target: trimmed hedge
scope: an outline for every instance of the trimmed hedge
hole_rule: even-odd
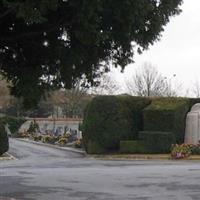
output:
[[[199,103],[200,103],[200,98],[188,98],[189,102],[189,104],[190,110],[194,104]]]
[[[171,149],[171,145],[175,143],[175,138],[173,133],[169,132],[160,132],[146,131],[142,131],[140,132],[139,133],[139,140],[120,141],[120,152],[123,153],[169,153]]]
[[[6,152],[8,151],[9,147],[8,137],[6,131],[5,132],[5,127],[6,121],[2,119],[0,119],[0,155],[1,155]]]
[[[180,144],[184,142],[185,127],[187,114],[193,105],[200,102],[200,99],[194,98],[149,98],[125,96],[100,96],[93,99],[85,110],[84,119],[82,128],[83,134],[83,140],[85,148],[88,153],[105,153],[111,151],[118,151],[120,146],[121,152],[132,153],[143,153],[144,149],[148,153],[164,153],[169,152],[172,143],[176,143]],[[140,136],[138,139],[138,134],[140,131]],[[144,140],[140,141],[141,137]]]
[[[175,143],[176,140],[174,134],[171,132],[167,132],[149,131],[141,131],[139,134],[144,146],[145,146],[147,151],[144,153],[169,153],[171,149],[171,145]]]
[[[87,145],[87,153],[92,154],[102,154],[106,153],[105,147],[104,149],[102,146],[101,147],[99,143],[95,142],[89,141]]]
[[[143,110],[144,126],[144,131],[158,131],[171,132],[175,135],[176,141],[176,143],[183,143],[184,141],[185,126],[186,120],[186,116],[189,110],[189,99],[183,98],[160,98],[156,99],[153,99],[151,104],[146,108]]]
[[[120,149],[119,148],[121,140],[132,140],[137,139],[139,130],[142,130],[143,125],[142,120],[142,112],[143,108],[150,104],[151,100],[146,98],[138,97],[134,97],[125,95],[123,96],[100,96],[96,97],[91,101],[87,107],[84,118],[83,123],[83,141],[87,152],[91,152],[91,145],[87,145],[90,143],[95,143],[99,147],[106,152]],[[94,149],[92,152],[95,153]]]
[[[147,153],[148,150],[147,149],[143,141],[137,140],[129,140],[127,141],[120,141],[120,152],[123,153]]]

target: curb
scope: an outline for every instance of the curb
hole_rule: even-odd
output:
[[[6,152],[7,153],[3,154],[3,157],[0,157],[0,161],[11,160],[17,160],[17,158],[16,158],[12,155]]]
[[[147,156],[143,155],[139,156],[130,156],[132,155],[128,156],[104,156],[94,155],[93,157],[96,159],[101,160],[116,161],[143,161],[154,160],[167,161],[171,161],[171,158],[168,156],[164,157],[154,156]]]
[[[13,138],[19,141],[30,143],[42,146],[44,146],[57,149],[59,150],[68,151],[75,153],[78,153],[85,156],[87,155],[85,151],[75,149],[68,147],[60,147],[55,145],[44,143],[33,141],[25,139],[17,138]]]
[[[10,158],[10,160],[18,160],[18,159],[9,153],[8,152],[6,153]]]
[[[165,161],[169,161],[176,162],[181,161],[179,162],[186,161],[200,161],[200,155],[198,156],[190,156],[189,158],[177,159],[172,159],[169,154],[168,156],[167,154],[163,156],[151,155],[131,155],[131,154],[127,156],[119,155],[98,155],[94,154],[93,156],[95,159],[102,160],[106,160],[113,161],[117,160],[121,161],[123,160],[130,161],[134,160],[139,161],[143,160],[142,161],[146,160],[144,161],[154,160]]]

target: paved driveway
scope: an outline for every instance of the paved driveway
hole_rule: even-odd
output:
[[[41,146],[11,139],[10,142],[10,152],[18,158],[18,160],[4,161],[0,161],[0,200],[16,199],[19,200],[134,200],[200,200],[200,162],[170,161],[102,161],[83,157],[79,154]]]

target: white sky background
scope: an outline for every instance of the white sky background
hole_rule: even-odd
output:
[[[176,73],[176,77],[171,79],[173,85],[180,81],[183,85],[182,95],[192,96],[192,89],[194,82],[198,80],[200,82],[200,0],[185,0],[181,7],[183,12],[178,16],[172,17],[170,21],[165,28],[160,41],[156,43],[141,55],[136,55],[134,59],[135,63],[130,65],[126,67],[124,73],[120,74],[120,70],[116,69],[112,72],[113,76],[119,81],[121,86],[123,87],[125,80],[132,76],[136,68],[140,67],[144,62],[150,63],[157,67],[158,71],[169,79]],[[124,89],[120,92],[126,92]]]

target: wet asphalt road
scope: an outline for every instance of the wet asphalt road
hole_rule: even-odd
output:
[[[17,157],[17,160],[5,161],[0,161],[0,200],[64,200],[153,200],[200,200],[200,161],[196,162],[188,161],[111,161],[103,161],[90,158],[86,158],[79,154],[64,151],[48,147],[41,146],[11,139],[10,142],[10,153]]]

